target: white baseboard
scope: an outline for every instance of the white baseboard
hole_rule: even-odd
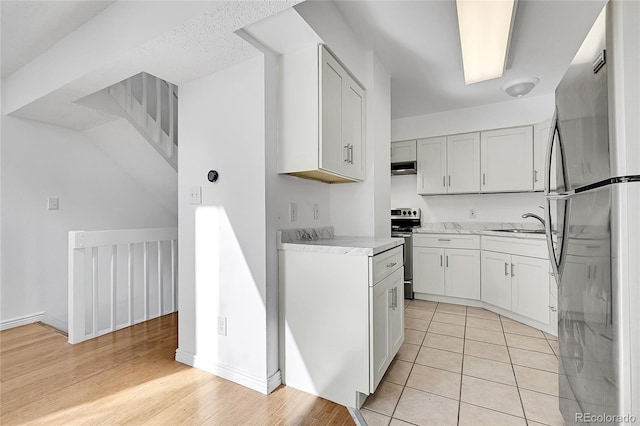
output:
[[[66,333],[68,332],[68,323],[64,321],[62,321],[45,312],[43,317],[42,322],[58,330],[60,330]]]
[[[44,312],[41,312],[33,314],[24,316],[6,320],[0,322],[0,330],[5,330],[37,322],[41,322],[43,320]]]
[[[273,375],[266,379],[254,375],[238,369],[234,367],[217,362],[206,361],[193,354],[177,349],[176,352],[175,360],[182,363],[208,372],[225,379],[254,390],[266,395],[270,393],[274,390],[282,383],[280,370],[276,371]]]

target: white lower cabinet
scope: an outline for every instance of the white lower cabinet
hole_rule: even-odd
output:
[[[456,235],[447,235],[443,234],[420,238],[414,238],[413,258],[414,270],[414,292],[463,298],[474,299],[480,299],[480,257],[478,236],[463,236],[466,238],[460,238]],[[467,247],[478,247],[475,249]]]
[[[482,272],[481,285],[481,300],[504,309],[511,310],[511,279],[509,270],[509,266],[511,261],[511,255],[486,251],[482,251],[481,260],[481,268]]]
[[[404,318],[402,306],[404,306],[404,275],[402,267],[370,288],[370,319],[371,329],[370,333],[371,383],[371,392],[374,392],[404,340]]]
[[[345,406],[359,408],[366,396],[374,392],[404,340],[404,274],[402,245],[372,256],[279,249],[280,311],[281,357],[280,364],[283,380],[286,385],[324,398]]]
[[[557,332],[557,289],[548,258],[546,240],[540,239],[494,236],[490,235],[416,233],[413,237],[413,286],[420,299],[422,294],[427,299],[456,303],[466,303],[470,300],[482,302],[482,306],[553,334]],[[584,267],[585,280],[597,273],[606,273],[605,268]],[[567,263],[567,268],[583,266]]]
[[[481,293],[481,301],[510,311],[548,326],[551,318],[550,310],[552,306],[550,290],[549,258],[526,256],[521,254],[542,255],[546,250],[546,242],[542,240],[531,240],[501,237],[483,237]],[[499,248],[499,252],[491,251]]]

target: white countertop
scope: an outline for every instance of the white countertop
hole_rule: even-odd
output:
[[[503,229],[522,229],[535,230],[544,229],[539,225],[528,223],[484,222],[444,222],[440,223],[426,223],[420,228],[414,229],[413,233],[432,234],[468,234],[498,236],[512,238],[546,240],[546,234],[526,233],[520,233],[502,232],[496,230]]]
[[[277,242],[277,248],[281,250],[350,255],[359,256],[372,256],[401,245],[405,242],[403,238],[384,238],[364,237],[334,236],[333,226],[324,228],[319,228],[286,230],[278,231]]]

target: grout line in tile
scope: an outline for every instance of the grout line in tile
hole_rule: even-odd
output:
[[[467,318],[465,314],[465,326],[463,332],[463,343],[462,356],[460,374],[460,385],[458,403],[458,413],[457,420],[456,424],[459,425],[460,419],[461,405],[462,399],[461,401],[462,387],[462,381],[464,369],[464,361],[466,341],[467,342],[466,331]],[[467,309],[465,309],[465,313],[467,313]]]
[[[516,383],[516,387],[521,405],[523,415],[526,423],[529,424],[529,420],[527,418],[527,414],[525,410],[521,395],[520,388],[518,384],[518,379],[515,370],[512,358],[509,350],[507,350],[508,356],[509,356],[509,360],[511,365],[515,383]],[[504,337],[506,343],[506,334]],[[502,324],[502,319],[501,321],[501,326]],[[502,326],[503,330],[504,332],[504,326],[503,328]]]
[[[536,350],[530,349],[514,346],[510,346],[507,341],[507,348],[511,348],[516,349],[533,352],[541,354],[551,355],[555,355],[557,359],[558,358],[553,351],[553,349],[551,349],[551,353],[547,352],[543,352]],[[506,341],[506,336],[505,339]]]
[[[461,401],[461,402],[465,402],[465,404],[471,405],[477,407],[487,410],[507,415],[518,418],[523,419],[526,421],[526,417],[517,416],[513,414],[490,408],[465,401]]]
[[[437,396],[443,398],[454,401],[460,401],[457,399],[449,397],[439,394],[432,392],[426,391],[422,389],[420,389],[405,385],[405,388],[407,388],[424,393]],[[395,408],[394,411],[395,413]]]
[[[545,338],[547,337],[538,337],[524,334],[512,332],[508,332],[506,331],[503,333],[513,335],[525,337],[528,337],[543,340],[547,341],[548,343],[548,339]]]

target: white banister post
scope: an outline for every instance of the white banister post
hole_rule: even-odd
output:
[[[144,319],[145,321],[149,319],[149,268],[148,249],[149,245],[148,242],[143,242],[143,283],[144,305]]]
[[[76,248],[76,236],[81,235],[83,231],[69,231],[68,252],[68,302],[69,306],[68,315],[68,339],[69,343],[74,344],[83,341],[86,333],[85,326],[85,314],[84,271],[85,248]]]
[[[176,262],[175,244],[175,240],[171,240],[171,312],[175,312],[176,301],[176,297],[175,293],[176,289],[176,270],[175,266]]]
[[[111,276],[110,279],[111,293],[110,327],[111,331],[116,330],[117,322],[117,311],[116,313],[117,305],[117,245],[112,245],[110,271]]]
[[[140,122],[143,129],[147,130],[148,113],[147,109],[148,105],[148,101],[147,78],[147,73],[142,72],[142,96]]]
[[[92,335],[96,337],[98,330],[98,247],[91,247],[91,276],[92,298]]]
[[[174,143],[175,145],[174,136],[174,131],[175,121],[174,116],[175,102],[175,98],[173,92],[173,85],[168,83],[169,110],[169,125],[168,134],[169,138],[168,149],[168,154],[169,158],[174,158]]]
[[[161,80],[157,76],[155,80],[156,82],[156,139],[156,143],[160,144],[162,140],[161,136],[162,132],[161,126],[162,118],[161,110],[162,100],[161,94],[162,92],[161,87],[162,89]]]
[[[126,80],[125,85],[125,111],[129,113],[131,112],[132,108],[132,93],[131,82],[131,78],[130,78]]]
[[[134,321],[134,244],[129,243],[128,246],[128,325],[133,325]]]
[[[158,241],[157,243],[158,279],[158,314],[160,317],[163,313],[163,266],[162,245],[162,241]]]

